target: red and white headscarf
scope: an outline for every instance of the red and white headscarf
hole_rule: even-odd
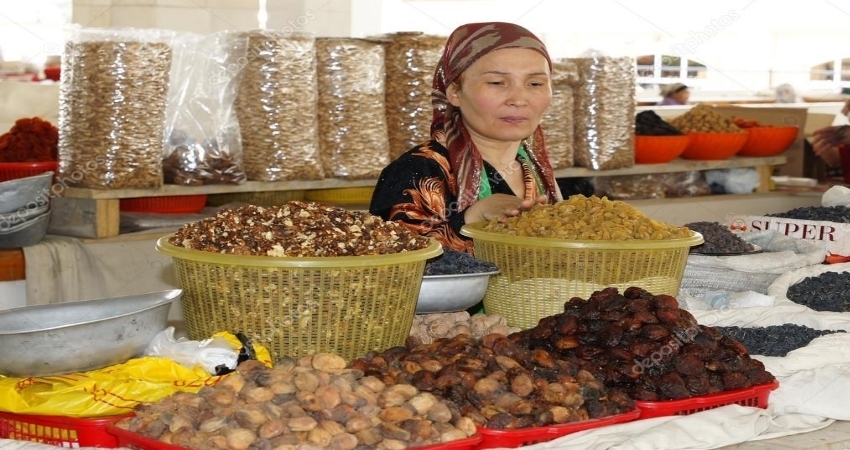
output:
[[[530,31],[516,24],[500,22],[488,22],[462,25],[452,32],[447,41],[433,78],[431,99],[433,110],[431,129],[432,138],[444,144],[449,152],[450,162],[457,175],[457,193],[460,211],[477,201],[483,169],[483,159],[473,142],[462,118],[460,110],[449,103],[447,99],[446,90],[460,75],[478,59],[493,51],[508,48],[523,48],[537,51],[546,58],[551,71],[552,63],[544,44]],[[561,199],[545,147],[542,128],[538,125],[529,140],[530,144],[526,150],[541,180],[544,190],[552,201]]]

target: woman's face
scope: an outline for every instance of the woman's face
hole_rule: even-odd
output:
[[[530,136],[539,124],[543,114],[551,102],[552,96],[550,73],[547,60],[537,51],[519,48],[509,48],[494,51],[480,58],[463,72],[461,85],[454,83],[447,88],[447,96],[450,103],[460,109],[465,124],[473,138],[504,142],[515,142]]]

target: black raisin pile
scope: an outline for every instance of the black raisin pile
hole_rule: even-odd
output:
[[[817,276],[808,277],[789,287],[786,296],[789,300],[817,311],[840,312],[850,312],[850,272],[825,272]]]
[[[837,206],[821,206],[799,207],[780,213],[775,213],[767,214],[765,216],[786,218],[799,220],[826,221],[842,223],[850,223],[850,207],[839,205]]]
[[[750,252],[754,250],[753,245],[740,238],[739,236],[721,224],[714,222],[702,221],[704,222],[694,222],[684,225],[689,229],[703,235],[704,243],[690,248],[690,253],[697,253],[718,255],[727,254],[737,254]]]
[[[775,326],[744,328],[735,326],[727,327],[712,327],[721,334],[732,338],[742,343],[747,349],[749,354],[778,357],[783,357],[792,351],[806,346],[813,340],[818,337],[844,331],[840,330],[817,330],[806,326],[794,324],[784,324]]]
[[[476,258],[469,254],[444,247],[442,254],[427,261],[425,266],[424,275],[440,275],[469,274],[491,272],[497,270],[496,264]]]
[[[682,135],[683,133],[678,129],[664,120],[652,110],[640,112],[636,115],[635,130],[635,134],[640,135],[653,135],[657,136],[672,135]]]

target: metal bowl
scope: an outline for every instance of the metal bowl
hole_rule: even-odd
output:
[[[34,208],[48,203],[51,195],[51,184],[55,173],[51,171],[39,175],[0,182],[0,213],[11,213],[23,209]]]
[[[498,274],[499,270],[479,273],[435,275],[424,276],[416,308],[416,314],[463,311],[475,305],[482,300],[486,292],[491,275]]]
[[[155,335],[167,327],[167,319],[172,302],[181,296],[182,291],[178,289],[131,296],[16,308],[0,311],[0,374],[15,377],[46,376],[89,371],[125,362],[142,354]]]
[[[25,221],[11,226],[0,222],[0,249],[17,248],[35,245],[43,239],[47,232],[50,221],[51,211],[49,210],[38,216],[29,218]]]

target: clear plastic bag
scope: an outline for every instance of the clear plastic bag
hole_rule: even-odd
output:
[[[226,57],[230,35],[225,33],[198,35],[185,33],[175,41],[171,77],[171,85],[167,110],[165,154],[163,160],[164,183],[181,185],[240,184],[247,180],[242,165],[242,149],[239,127],[233,107],[235,95],[234,72],[227,70]]]
[[[157,188],[163,184],[162,162],[166,111],[173,53],[172,46],[177,33],[162,30],[120,29],[81,29],[66,43],[63,55],[59,99],[59,177],[66,185],[98,189]]]
[[[378,42],[362,39],[338,38],[319,38],[316,42],[318,73],[319,140],[322,163],[326,174],[334,177],[348,179],[375,179],[389,162],[389,147],[385,105],[385,89],[384,47]]]
[[[414,146],[430,139],[430,128],[433,111],[431,103],[432,78],[447,38],[443,36],[430,35],[419,32],[399,32],[380,36],[385,44],[386,76],[386,118],[388,126],[391,159],[395,159]]]
[[[574,97],[574,118],[576,126],[575,131],[574,158],[576,166],[599,170],[603,170],[630,167],[634,165],[634,130],[636,79],[634,58],[624,57],[592,56],[588,57],[566,59],[562,62],[576,64],[578,77],[573,87]]]
[[[237,32],[233,37],[228,55],[228,66],[236,70],[237,89],[235,108],[241,134],[244,167],[248,180],[269,181],[319,180],[325,177],[320,157],[318,134],[317,82],[315,38],[312,34],[267,30]]]

